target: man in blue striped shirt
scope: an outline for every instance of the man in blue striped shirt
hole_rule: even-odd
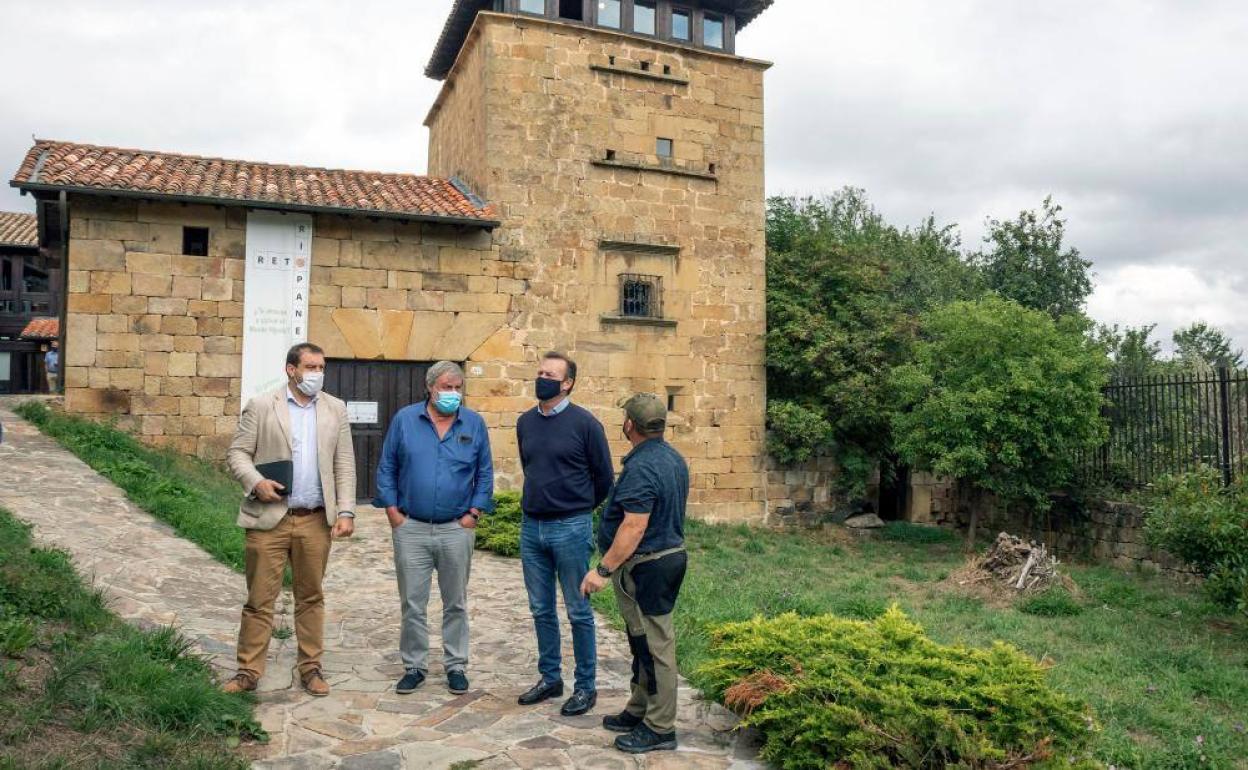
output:
[[[406,672],[395,687],[398,694],[409,694],[427,679],[429,646],[427,608],[433,572],[437,572],[443,607],[442,639],[444,667],[450,692],[462,693],[470,689],[466,674],[469,646],[467,591],[477,520],[493,508],[493,465],[488,432],[482,417],[462,405],[464,373],[458,365],[445,360],[432,365],[427,374],[428,400],[399,410],[388,428],[377,473],[377,494],[374,505],[385,510],[391,526],[402,613],[401,654]]]

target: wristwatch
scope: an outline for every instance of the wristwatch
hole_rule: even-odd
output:
[[[604,578],[608,578],[612,576],[613,570],[606,568],[605,564],[600,562],[596,567],[596,571],[599,576]]]

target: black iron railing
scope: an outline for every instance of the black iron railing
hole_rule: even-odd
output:
[[[1248,372],[1225,368],[1142,377],[1113,383],[1105,388],[1104,416],[1110,431],[1105,444],[1085,458],[1084,467],[1091,476],[1129,486],[1143,486],[1165,475],[1191,471],[1200,467],[1217,468],[1225,485],[1231,485],[1248,470]]]

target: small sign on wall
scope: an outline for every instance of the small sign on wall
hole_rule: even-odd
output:
[[[348,401],[346,405],[349,422],[353,424],[376,424],[379,420],[379,406],[378,402],[364,402]]]

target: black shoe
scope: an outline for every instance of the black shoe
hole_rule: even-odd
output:
[[[568,699],[561,707],[561,715],[570,717],[582,715],[590,711],[596,703],[596,692],[579,690],[576,690],[571,698]]]
[[[426,676],[424,672],[418,671],[406,673],[398,682],[394,690],[398,694],[409,694],[415,691],[424,683]]]
[[[447,678],[448,689],[455,694],[461,694],[466,693],[469,689],[469,682],[465,674],[461,671],[456,670],[448,673]]]
[[[616,739],[614,744],[617,749],[630,754],[641,754],[653,751],[668,750],[675,750],[677,746],[676,733],[658,734],[643,723],[634,728],[631,732]]]
[[[518,703],[525,706],[533,705],[552,698],[562,696],[563,692],[563,684],[561,681],[553,683],[540,682],[528,691],[521,695],[518,699]]]
[[[622,733],[630,733],[639,725],[643,723],[644,719],[643,717],[636,716],[626,711],[624,711],[617,715],[609,715],[604,717],[602,721],[603,727],[610,731]]]

